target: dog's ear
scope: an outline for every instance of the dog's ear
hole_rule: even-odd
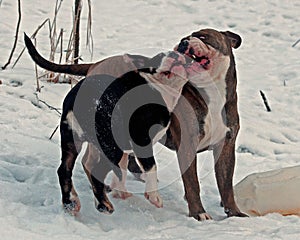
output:
[[[226,32],[220,32],[223,34],[228,38],[229,38],[231,42],[231,46],[236,49],[237,48],[241,45],[242,40],[240,36],[239,35],[229,31],[224,31]]]

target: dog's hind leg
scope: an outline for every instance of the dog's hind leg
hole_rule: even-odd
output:
[[[78,152],[74,143],[75,142],[66,142],[62,141],[61,146],[62,153],[61,164],[57,171],[62,194],[62,201],[64,209],[68,212],[73,215],[80,211],[80,207],[81,207],[79,199],[72,182],[72,171],[74,167],[75,162],[78,155]]]
[[[79,199],[74,187],[72,180],[72,173],[78,153],[80,152],[82,146],[82,142],[78,134],[72,130],[72,124],[74,115],[71,110],[67,113],[66,105],[63,113],[60,124],[61,144],[61,162],[60,166],[57,171],[58,176],[62,194],[62,201],[64,209],[68,212],[73,215],[80,211],[80,207],[81,207]],[[70,115],[72,119],[68,119]]]
[[[127,176],[128,158],[128,154],[126,153],[124,153],[121,160],[120,160],[119,164],[118,164],[122,172],[122,178],[120,182],[120,179],[115,175],[117,174],[113,174],[111,186],[110,186],[112,190],[112,195],[114,198],[127,199],[127,198],[132,196],[132,193],[129,193],[126,188],[125,185]]]
[[[148,200],[154,205],[158,208],[164,207],[163,206],[163,201],[158,191],[157,180],[157,169],[156,165],[152,165],[154,166],[150,169],[151,170],[145,171],[145,184],[146,184],[144,196]]]
[[[128,169],[132,175],[136,178],[136,180],[140,181],[145,182],[145,180],[143,178],[142,172],[140,167],[137,163],[135,157],[136,156],[134,156],[130,154],[129,153],[128,160]]]
[[[108,161],[93,144],[89,143],[87,150],[83,158],[82,164],[85,171],[92,186],[92,188],[95,198],[95,205],[96,209],[100,212],[109,214],[113,213],[114,209],[106,194],[108,187],[104,183],[105,178],[108,172],[112,170],[111,165]]]
[[[109,200],[106,193],[106,187],[104,183],[104,179],[105,177],[102,179],[100,179],[92,174],[91,175],[91,182],[95,199],[95,206],[98,211],[102,213],[111,214],[114,212],[114,208],[112,204]],[[106,176],[106,175],[110,170],[103,168],[100,166],[98,166],[102,168],[101,170],[103,175]]]

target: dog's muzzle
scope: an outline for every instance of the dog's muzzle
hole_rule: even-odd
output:
[[[177,51],[183,55],[184,55],[186,64],[185,63],[185,67],[188,67],[196,62],[200,64],[204,69],[208,69],[207,68],[210,63],[209,57],[205,55],[199,56],[196,55],[193,46],[190,46],[190,44],[188,40],[182,40],[178,46],[177,49]]]

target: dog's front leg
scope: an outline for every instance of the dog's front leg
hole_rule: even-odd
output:
[[[172,122],[170,130],[175,148],[176,148],[177,156],[181,173],[184,186],[185,194],[185,199],[188,201],[189,215],[199,221],[207,220],[211,219],[210,215],[206,213],[201,201],[200,196],[200,188],[197,173],[197,161],[196,157],[197,151],[197,144],[199,140],[198,130],[193,127],[197,124],[190,124],[193,123],[192,119],[187,120],[184,115],[179,113],[173,115]],[[182,105],[182,109],[189,109],[184,105]],[[179,103],[185,104],[184,101]]]
[[[153,165],[153,166],[150,170],[145,172],[145,191],[144,195],[147,200],[158,208],[164,207],[163,206],[163,201],[158,191],[157,176],[157,169],[156,165]]]
[[[129,193],[126,188],[125,186],[127,174],[128,160],[128,154],[126,153],[124,153],[119,163],[119,166],[122,172],[122,178],[120,182],[120,179],[115,175],[117,174],[113,173],[112,182],[110,188],[111,186],[112,191],[112,195],[114,198],[127,199],[127,198],[132,196],[132,193]]]
[[[194,218],[199,221],[209,220],[212,219],[210,215],[206,213],[206,212],[201,201],[200,194],[200,188],[197,173],[197,161],[196,154],[190,155],[186,150],[186,154],[184,157],[179,151],[177,154],[181,173],[184,186],[185,194],[185,198],[188,203],[189,212],[189,216]]]
[[[145,158],[139,157],[137,158],[141,165],[144,176],[145,182],[145,191],[144,195],[147,200],[158,208],[164,207],[163,206],[163,201],[158,191],[157,174],[157,169],[154,157],[150,156],[151,157],[143,157]]]
[[[228,133],[228,135],[223,142],[215,146],[213,151],[215,160],[215,171],[217,183],[219,190],[223,207],[224,207],[224,210],[228,217],[234,216],[243,217],[247,217],[247,215],[241,212],[236,204],[234,197],[233,186],[233,180],[232,182],[233,177],[235,162],[235,136],[230,137]]]
[[[210,215],[207,214],[202,204],[200,197],[200,188],[197,173],[197,159],[196,159],[198,135],[194,133],[199,131],[194,131],[193,127],[188,125],[189,121],[184,120],[185,115],[176,114],[178,115],[174,116],[170,129],[174,145],[176,149],[178,161],[182,177],[185,193],[185,198],[188,204],[189,211],[189,215],[199,221],[202,221],[211,219]]]

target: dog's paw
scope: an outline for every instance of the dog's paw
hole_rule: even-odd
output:
[[[198,214],[198,216],[197,220],[200,221],[212,220],[212,218],[209,214],[205,213],[201,213],[203,214]]]
[[[114,211],[113,205],[107,200],[107,201],[104,200],[100,202],[96,199],[95,200],[95,206],[98,211],[102,213],[107,214],[109,215],[113,213]]]
[[[227,215],[227,217],[249,217],[248,215],[243,213],[238,210],[234,210],[227,208],[225,208],[224,211]]]
[[[63,203],[63,207],[65,212],[69,213],[70,215],[74,216],[78,213],[79,213],[81,206],[80,202],[78,197],[71,199],[71,202],[69,203]]]
[[[208,214],[206,212],[202,213],[192,214],[190,212],[189,216],[195,218],[197,221],[201,221],[212,220],[212,217]]]
[[[123,191],[115,189],[113,189],[112,192],[112,196],[115,198],[123,199],[124,200],[132,196],[132,193],[130,193],[127,191]]]
[[[152,191],[154,192],[145,192],[144,195],[146,199],[150,201],[150,203],[151,203],[157,207],[158,208],[162,208],[163,206],[163,201],[158,192],[156,191]]]

